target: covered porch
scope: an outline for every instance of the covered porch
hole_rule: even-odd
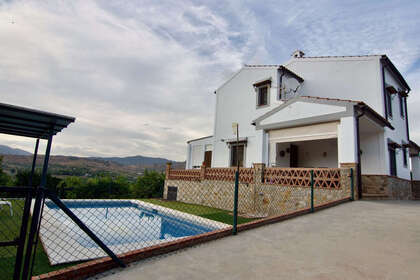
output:
[[[388,145],[384,137],[385,127],[393,128],[390,123],[368,106],[362,102],[347,100],[330,99],[305,96],[300,96],[284,103],[254,121],[256,128],[260,133],[261,143],[261,161],[271,167],[314,168],[329,168],[352,167],[357,174],[358,190],[360,196],[362,192],[361,174],[376,174],[387,175],[389,171],[386,156]]]
[[[286,102],[255,120],[254,123],[262,138],[261,161],[269,166],[282,167],[337,168],[344,165],[361,163],[361,172],[369,174],[388,174],[385,156],[387,146],[384,140],[385,127],[393,128],[386,120],[365,104],[357,101],[321,98],[305,96],[301,96]]]

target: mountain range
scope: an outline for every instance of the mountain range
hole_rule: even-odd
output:
[[[119,174],[134,178],[143,173],[147,169],[162,172],[165,170],[167,162],[172,162],[174,169],[185,169],[185,162],[177,162],[164,158],[140,156],[142,155],[123,157],[82,157],[54,155],[50,157],[49,168],[49,172],[54,175],[62,176],[66,176],[70,175],[90,177],[105,173],[118,175]],[[32,154],[26,151],[9,147],[4,145],[0,145],[0,153],[3,157],[3,169],[13,175],[18,169],[30,169],[32,161]],[[42,166],[43,154],[37,157],[37,167]]]
[[[19,149],[15,148],[12,148],[8,146],[4,145],[0,145],[0,155],[32,155],[31,153],[24,150]]]

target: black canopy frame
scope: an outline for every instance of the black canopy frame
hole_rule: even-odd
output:
[[[115,263],[122,267],[127,266],[61,201],[56,194],[46,190],[46,179],[53,137],[54,136],[76,120],[74,117],[66,116],[12,105],[0,103],[0,134],[6,134],[27,137],[36,138],[31,171],[29,182],[29,186],[24,188],[16,188],[0,187],[0,191],[19,192],[25,191],[26,195],[19,237],[13,241],[5,242],[0,242],[0,246],[17,246],[17,249],[14,274],[14,279],[28,279],[32,274],[39,234],[42,216],[46,197],[53,201],[75,223],[106,253],[113,259]],[[39,186],[34,186],[33,179],[40,140],[47,140],[45,155],[42,169],[41,182]],[[33,207],[32,220],[30,225],[28,239],[26,237],[29,221],[32,197],[36,199]]]
[[[53,137],[54,136],[76,120],[74,117],[66,116],[8,104],[0,103],[0,134],[4,134],[34,138],[36,139],[29,181],[29,187],[36,190],[45,188],[49,161]],[[22,219],[20,238],[16,239],[17,250],[14,275],[14,279],[19,279],[22,272],[22,277],[26,277],[31,274],[34,260],[30,266],[31,260],[31,254],[26,253],[25,258],[23,258],[25,243],[25,239],[29,220],[32,194],[28,193],[25,202],[24,211]],[[29,234],[26,251],[31,253],[33,245],[37,243],[40,221],[45,197],[41,191],[36,197],[32,219],[31,228]],[[40,139],[47,140],[45,155],[42,169],[41,182],[39,186],[33,186],[33,180],[36,164]],[[21,270],[23,263],[23,272]]]

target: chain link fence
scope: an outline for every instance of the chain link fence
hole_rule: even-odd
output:
[[[160,199],[140,200],[102,200],[91,199],[87,200],[62,200],[65,206],[69,209],[116,255],[166,242],[230,227],[232,216],[225,211],[197,205],[168,203]],[[106,252],[102,249],[57,205],[52,200],[46,200],[42,217],[39,236],[50,265],[78,262],[107,256]],[[41,265],[36,262],[35,266]],[[216,219],[207,218],[212,217]]]
[[[1,192],[0,205],[0,279],[12,279],[16,260],[17,249],[16,242],[20,234],[22,220],[25,201],[23,197],[11,197],[5,198],[5,194]]]
[[[352,198],[353,175],[351,169],[266,168],[262,165],[256,165],[252,168],[240,168],[236,185],[236,168],[203,168],[195,170],[173,170],[168,166],[162,198],[146,199],[59,199],[52,193],[45,191],[46,198],[42,205],[40,222],[37,230],[39,234],[35,241],[36,246],[33,254],[32,275],[37,275],[107,256],[122,264],[119,258],[122,254],[146,248],[151,248],[222,230],[236,232],[236,226],[250,222],[257,223],[275,217],[301,211],[312,211],[317,207],[330,203]],[[3,198],[0,207],[0,239],[2,243],[15,240],[21,226],[25,201],[21,198]],[[16,255],[16,246],[0,246],[0,279],[11,279]],[[235,210],[235,194],[237,199],[237,206]],[[30,217],[34,214],[31,208]]]

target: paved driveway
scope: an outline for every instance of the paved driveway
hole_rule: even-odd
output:
[[[420,279],[420,201],[359,201],[340,205],[335,207],[289,220],[240,233],[236,236],[228,237],[176,252],[135,263],[123,270],[117,269],[95,277],[99,279],[266,279],[414,279]]]

